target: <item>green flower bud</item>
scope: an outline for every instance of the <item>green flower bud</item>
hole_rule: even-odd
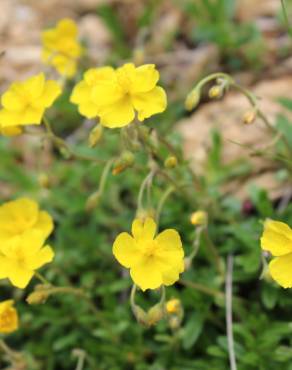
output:
[[[96,145],[100,140],[102,136],[103,131],[103,127],[102,126],[98,124],[92,129],[89,135],[88,142],[88,144],[90,148],[94,148]]]
[[[158,323],[165,315],[165,311],[163,305],[159,303],[155,305],[148,310],[147,317],[147,326],[152,326]]]
[[[211,87],[208,94],[211,99],[221,98],[220,97],[222,96],[223,92],[223,86],[221,85],[216,85],[212,87]]]
[[[195,87],[188,95],[185,101],[185,106],[186,110],[190,111],[197,107],[200,101],[201,93],[200,89],[197,87]]]
[[[177,158],[174,156],[170,156],[165,159],[164,164],[165,168],[172,169],[170,168],[175,168],[177,166],[178,162]]]
[[[88,212],[92,212],[98,205],[100,200],[100,196],[101,196],[99,191],[95,191],[97,192],[92,193],[88,198],[86,202],[85,209]]]

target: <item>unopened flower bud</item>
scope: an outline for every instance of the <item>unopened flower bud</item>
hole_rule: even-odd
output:
[[[96,145],[100,140],[102,136],[103,128],[100,124],[98,124],[92,129],[89,135],[88,142],[88,144],[90,148],[94,148]]]
[[[143,140],[147,140],[149,138],[150,132],[150,128],[144,125],[142,126],[140,126],[139,129],[139,134],[142,138]]]
[[[200,88],[199,90],[196,86],[188,95],[185,101],[185,106],[186,110],[190,111],[197,107],[198,103],[199,105],[201,95]]]
[[[91,212],[98,206],[100,199],[100,193],[101,192],[97,191],[93,193],[88,197],[88,198],[86,202],[85,209],[87,212]]]
[[[193,225],[199,226],[203,226],[207,225],[208,221],[208,214],[204,211],[203,211],[200,210],[193,213],[192,212],[191,218],[190,220]]]
[[[165,311],[163,305],[159,303],[155,305],[148,310],[147,317],[147,326],[152,326],[156,324],[164,317],[165,313]]]
[[[155,219],[156,211],[156,210],[152,208],[149,208],[145,209],[139,209],[136,214],[136,218],[141,219],[144,221],[145,219],[150,218]]]
[[[113,175],[116,175],[122,172],[126,169],[130,167],[134,164],[135,160],[135,158],[134,154],[130,151],[127,150],[122,153],[120,158],[115,162],[112,172]]]
[[[211,87],[208,94],[211,99],[221,98],[219,97],[221,97],[223,93],[223,89],[221,85],[216,85],[212,87]]]
[[[174,316],[174,315],[170,317],[168,321],[169,326],[172,330],[176,330],[180,327],[182,319],[180,317],[176,316]]]
[[[60,153],[65,159],[69,159],[71,156],[71,154],[69,150],[64,146],[60,146],[59,149]]]
[[[133,55],[133,59],[136,66],[144,64],[145,57],[145,53],[143,49],[144,48],[136,48],[134,51]]]
[[[121,159],[123,163],[127,166],[132,166],[134,164],[135,158],[134,154],[132,152],[128,151],[124,151],[122,154]]]
[[[185,271],[188,271],[190,268],[192,264],[192,258],[188,257],[185,257],[184,260],[184,267]]]
[[[49,292],[45,289],[41,290],[37,290],[31,293],[26,299],[27,303],[31,305],[40,304],[41,304],[45,303],[49,296]]]
[[[170,156],[165,159],[164,164],[165,168],[172,169],[170,168],[175,168],[177,166],[178,162],[177,158],[174,156]]]
[[[250,124],[251,124],[255,121],[257,114],[255,110],[251,110],[247,112],[246,112],[243,117],[243,123],[247,125]]]
[[[136,318],[139,323],[146,326],[148,325],[147,320],[147,314],[140,306],[136,305],[133,308],[133,312]]]
[[[166,310],[168,314],[178,314],[181,310],[182,308],[181,303],[179,299],[173,298],[166,302]]]
[[[50,183],[48,175],[45,173],[40,173],[38,176],[38,181],[39,185],[43,188],[49,188]]]

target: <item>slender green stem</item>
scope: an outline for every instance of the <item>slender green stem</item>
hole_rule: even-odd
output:
[[[17,363],[24,361],[24,360],[23,356],[21,352],[17,352],[13,350],[7,345],[3,339],[0,339],[0,350],[6,354],[12,363],[12,364]]]
[[[136,306],[135,299],[136,292],[137,288],[136,284],[133,284],[130,295],[130,302],[133,313],[134,311]]]
[[[114,159],[110,159],[106,164],[103,170],[100,181],[99,186],[98,192],[101,194],[103,193],[106,181],[110,170],[114,161]]]
[[[43,284],[47,285],[51,285],[51,284],[42,274],[37,271],[35,271],[35,275]]]
[[[78,356],[77,365],[75,370],[83,370],[85,362],[86,354],[84,351],[79,351]]]
[[[212,257],[216,268],[218,273],[224,278],[224,273],[223,271],[219,253],[218,252],[209,235],[208,229],[206,228],[204,228],[203,233],[205,238],[206,244],[207,247]]]
[[[222,78],[226,80],[230,84],[234,82],[233,78],[229,75],[225,73],[220,72],[216,72],[216,73],[211,74],[207,76],[201,80],[200,79],[199,83],[195,86],[200,89],[201,88],[207,83],[213,80],[218,78]]]
[[[79,160],[88,161],[100,164],[100,163],[104,163],[105,161],[100,159],[80,154],[74,152],[69,146],[64,139],[63,139],[56,135],[53,131],[50,123],[46,116],[43,116],[43,121],[47,131],[47,133],[50,138],[54,144],[60,151],[64,150],[67,154],[69,158]]]
[[[266,126],[269,131],[273,134],[277,136],[278,135],[278,131],[276,127],[274,127],[262,110],[259,109],[257,97],[251,92],[247,89],[241,86],[236,83],[232,83],[233,87],[244,95],[246,96],[252,106],[255,110],[258,116]],[[291,158],[292,156],[292,149],[290,146],[289,142],[285,136],[281,137],[287,149],[290,156]]]
[[[158,134],[158,139],[162,145],[163,144],[177,159],[178,157],[179,162],[186,162],[185,158],[184,157],[181,152],[174,147],[167,139]],[[202,189],[201,183],[199,178],[198,178],[194,172],[190,167],[188,163],[187,164],[187,169],[191,176],[196,190],[201,191]]]
[[[168,198],[175,190],[174,186],[170,186],[164,193],[160,199],[160,200],[157,207],[156,216],[156,224],[159,225],[159,221],[161,213],[162,210],[165,203]]]
[[[200,244],[201,235],[204,229],[204,226],[201,226],[197,227],[195,236],[193,244],[193,249],[189,256],[187,258],[189,263],[191,263],[193,261],[197,254],[199,250]]]
[[[155,169],[151,169],[150,171],[144,179],[142,183],[141,184],[138,195],[137,206],[137,212],[138,212],[144,209],[143,204],[143,198],[145,190],[149,182],[151,182],[156,172],[156,170]]]
[[[232,306],[233,286],[232,288],[233,282],[233,256],[229,254],[227,261],[227,269],[225,289],[226,316],[226,327],[228,347],[229,358],[230,366],[231,370],[237,370],[236,359],[234,344],[233,327]]]

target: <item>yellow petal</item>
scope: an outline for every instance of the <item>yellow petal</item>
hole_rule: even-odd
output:
[[[31,260],[32,256],[34,256],[39,252],[42,247],[44,243],[45,238],[43,232],[37,229],[32,228],[27,230],[19,236],[17,243],[18,244],[14,250],[14,252],[12,247],[11,250],[12,250],[9,254],[8,253],[9,257],[14,258],[15,252],[21,252],[22,258],[25,264]]]
[[[151,240],[154,238],[156,231],[156,226],[157,228],[155,221],[151,218],[146,218],[145,221],[142,219],[135,219],[132,224],[132,233],[135,239],[137,240],[142,239],[147,240]]]
[[[70,100],[71,102],[76,104],[85,103],[88,101],[90,101],[91,93],[91,88],[87,83],[86,81],[81,81],[75,86],[70,97]]]
[[[113,253],[116,259],[124,266],[128,268],[135,264],[139,263],[141,259],[141,255],[139,250],[135,241],[129,234],[124,232],[124,233],[119,234],[114,243],[113,248]]]
[[[14,286],[15,286],[21,289],[24,289],[28,284],[32,278],[34,274],[34,272],[23,268],[17,267],[19,266],[14,266],[14,268],[10,270],[8,274],[8,278]]]
[[[132,100],[134,107],[138,112],[138,119],[141,121],[155,114],[163,112],[166,108],[167,104],[167,99],[165,91],[160,87],[156,87],[149,92],[136,94],[132,98]]]
[[[17,112],[9,111],[6,109],[1,109],[0,112],[0,124],[2,127],[3,128],[10,127],[14,127],[19,124],[20,120],[21,120],[22,116],[21,112]]]
[[[52,231],[54,226],[52,217],[45,211],[40,211],[38,217],[38,218],[34,226],[34,228],[41,231],[43,235],[44,238],[46,238],[50,235]]]
[[[14,301],[12,300],[5,300],[7,301],[0,302],[0,333],[7,334],[8,334],[14,331],[18,328],[18,315],[16,310],[13,305],[14,305]]]
[[[174,281],[178,280],[178,274],[184,271],[184,251],[182,247],[182,243],[179,235],[176,231],[172,229],[168,229],[159,234],[155,239],[158,245],[158,248],[155,255],[157,263],[159,267],[163,274],[164,280],[164,284],[168,285],[173,284]]]
[[[54,257],[54,252],[50,246],[45,246],[39,250],[34,256],[32,256],[27,267],[32,270],[35,270],[52,261]]]
[[[4,279],[7,278],[8,274],[8,265],[5,257],[4,257],[0,255],[0,279]]]
[[[39,211],[38,204],[32,200],[27,198],[20,198],[14,201],[7,202],[0,207],[0,230],[8,231],[14,234],[20,233],[24,231],[29,228],[33,227],[37,220]]]
[[[156,69],[154,64],[147,64],[136,68],[135,78],[132,84],[132,86],[131,93],[135,94],[137,93],[141,93],[148,92],[154,88],[157,83],[159,79],[159,73]]]
[[[45,77],[44,73],[40,73],[40,74],[33,76],[22,82],[21,81],[22,89],[23,91],[27,93],[30,98],[35,99],[42,95],[44,89],[45,81]]]
[[[119,101],[114,104],[104,107],[99,110],[99,115],[101,120],[100,123],[104,126],[111,128],[122,127],[127,125],[133,121],[135,116],[134,110],[132,106],[130,101],[126,98]]]
[[[176,230],[172,229],[167,229],[160,233],[155,239],[155,240],[158,244],[162,253],[171,253],[175,255],[179,256],[182,258],[184,255],[184,251],[183,251],[181,239],[179,234]]]
[[[57,54],[52,58],[52,62],[51,63],[56,69],[60,74],[68,77],[72,77],[76,72],[77,66],[76,60],[70,57],[65,56],[61,54]]]
[[[132,267],[130,271],[130,274],[135,284],[137,285],[144,291],[148,289],[155,289],[159,288],[162,284],[163,283],[161,274],[159,270],[155,265],[155,264],[152,259],[143,259],[139,264]]]
[[[63,37],[69,37],[74,38],[77,36],[78,30],[76,23],[71,19],[67,18],[64,18],[58,22],[57,27],[59,34]]]
[[[133,87],[133,84],[135,80],[136,76],[136,71],[135,67],[133,63],[127,63],[120,67],[116,70],[116,72],[117,82],[124,92],[125,91],[131,92]]]
[[[34,107],[46,108],[50,107],[56,99],[61,93],[61,88],[59,84],[55,81],[51,80],[49,80],[45,82],[43,92],[41,96],[33,102]]]
[[[90,119],[97,117],[98,115],[99,110],[97,106],[93,103],[89,101],[88,102],[80,103],[79,107],[78,105],[78,110],[80,114]]]
[[[270,263],[269,266],[269,270],[272,277],[276,282],[284,288],[291,288],[292,286],[292,253],[289,253],[289,254],[274,258]]]
[[[177,269],[170,269],[168,270],[163,272],[162,274],[162,278],[163,284],[167,286],[172,285],[177,281],[179,280],[179,270]]]
[[[88,70],[84,73],[84,79],[87,84],[92,87],[100,83],[103,83],[116,81],[116,75],[114,69],[111,67],[102,67],[100,68],[92,68]]]
[[[18,94],[11,88],[3,94],[1,98],[1,103],[3,106],[5,108],[11,111],[20,111],[26,106],[26,102],[25,99]]]
[[[107,79],[103,78],[99,78],[97,82],[92,88],[91,98],[97,105],[102,106],[108,106],[112,105],[121,101],[123,102],[123,98],[125,95],[123,91],[121,89],[116,80],[115,75],[113,78]]]
[[[270,220],[267,220],[264,225],[264,230],[263,234],[261,238],[261,245],[262,249],[269,251],[272,255],[277,256],[281,256],[292,252],[292,231],[290,227],[286,224],[282,222]]]
[[[23,111],[20,119],[17,123],[20,125],[40,124],[42,120],[43,115],[45,110],[45,108],[38,108],[28,107]]]

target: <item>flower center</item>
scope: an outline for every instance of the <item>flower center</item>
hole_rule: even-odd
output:
[[[157,242],[153,240],[149,241],[148,240],[145,244],[143,252],[144,256],[148,258],[154,256],[157,249]]]

